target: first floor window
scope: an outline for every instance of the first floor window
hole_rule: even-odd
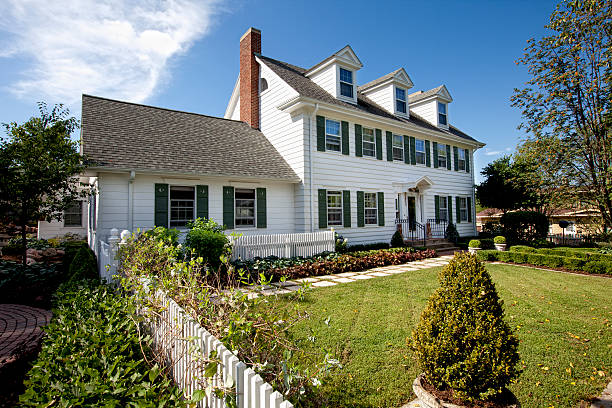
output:
[[[458,170],[466,171],[465,170],[466,168],[465,151],[464,149],[458,149]]]
[[[362,130],[362,148],[364,156],[375,157],[376,151],[375,144],[375,140],[374,129],[364,128]]]
[[[337,151],[335,152],[340,152],[341,141],[340,136],[340,122],[332,120],[326,120],[326,150]]]
[[[376,193],[364,193],[365,222],[365,224],[371,224],[376,225],[378,222],[377,199]]]
[[[468,219],[467,198],[465,197],[460,197],[459,200],[460,217],[460,221],[468,221]]]
[[[397,160],[401,161],[405,160],[404,159],[403,136],[394,134],[393,137],[393,160]]]
[[[415,149],[416,163],[419,164],[425,164],[426,161],[425,156],[425,142],[424,140],[416,139],[415,142]]]
[[[442,125],[446,125],[448,124],[447,119],[447,107],[445,103],[438,102],[438,108],[439,124]]]
[[[447,167],[447,150],[448,146],[444,144],[438,144],[437,161],[438,159],[438,167],[444,168]]]
[[[328,225],[333,226],[343,226],[342,220],[343,216],[342,209],[342,193],[339,191],[327,191],[327,209]]]
[[[69,207],[65,209],[63,218],[65,227],[82,227],[82,201],[77,201],[72,203]]]
[[[343,68],[339,68],[340,78],[340,93],[341,95],[349,98],[353,98],[353,72],[349,70]]]
[[[448,216],[448,206],[447,199],[449,199],[445,196],[440,196],[439,199],[439,219],[442,221],[446,221],[449,219]]]
[[[255,227],[255,189],[235,189],[235,223],[236,227]]]
[[[185,227],[189,221],[194,220],[195,198],[195,188],[191,186],[170,186],[170,227]]]

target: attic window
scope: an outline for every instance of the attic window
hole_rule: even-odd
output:
[[[268,84],[266,79],[264,78],[260,78],[260,93],[268,89]]]
[[[354,97],[353,84],[353,72],[349,70],[343,69],[345,68],[340,68],[340,94],[345,97],[352,98]]]
[[[447,107],[445,103],[438,102],[438,108],[439,124],[442,125],[446,125],[448,124],[447,119]]]
[[[405,114],[407,110],[406,107],[406,90],[402,88],[395,88],[396,104],[396,112]]]

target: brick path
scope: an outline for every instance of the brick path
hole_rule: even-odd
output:
[[[23,305],[7,304],[0,304],[0,368],[19,359],[20,356],[27,353],[37,346],[44,332],[39,328],[49,323],[52,312]]]

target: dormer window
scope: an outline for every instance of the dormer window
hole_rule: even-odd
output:
[[[347,97],[352,99],[354,96],[353,72],[349,70],[343,68],[339,68],[340,78],[340,92],[341,96]]]
[[[440,125],[444,125],[444,126],[448,125],[447,116],[447,107],[445,103],[439,102],[438,103],[438,121]]]
[[[396,87],[395,89],[396,103],[396,112],[406,114],[407,110],[406,101],[406,91],[405,89]]]

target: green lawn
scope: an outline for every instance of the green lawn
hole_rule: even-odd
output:
[[[573,275],[505,265],[487,265],[505,306],[506,318],[520,338],[520,357],[524,370],[517,383],[510,385],[524,407],[576,407],[579,401],[599,394],[611,378],[612,352],[612,278]],[[321,390],[322,406],[339,407],[399,407],[413,398],[411,384],[419,370],[407,343],[429,296],[437,286],[437,267],[391,276],[312,290],[297,306],[311,315],[291,331],[299,338],[309,338],[313,329],[316,336],[313,351],[328,350],[342,362],[344,368],[327,377]]]

